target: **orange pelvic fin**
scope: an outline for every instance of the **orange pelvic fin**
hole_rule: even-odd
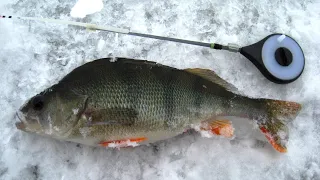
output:
[[[100,142],[99,145],[105,147],[127,147],[131,146],[134,147],[139,145],[137,143],[147,140],[147,138],[145,137],[139,137],[137,138],[123,139],[119,140],[105,141]]]
[[[219,135],[230,138],[231,137],[233,136],[234,129],[231,123],[231,121],[227,120],[216,120],[212,121],[203,123],[202,124],[200,129],[206,131],[212,131],[210,132],[216,135]]]

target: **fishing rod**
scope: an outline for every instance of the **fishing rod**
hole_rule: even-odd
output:
[[[175,38],[153,35],[131,31],[130,29],[119,28],[108,26],[102,26],[94,24],[54,19],[30,17],[8,16],[0,16],[0,18],[16,19],[40,21],[54,23],[83,27],[89,30],[95,31],[97,30],[142,37],[187,44],[205,47],[218,50],[226,50],[232,52],[241,54],[253,63],[266,78],[271,81],[278,84],[287,84],[292,82],[299,78],[304,70],[305,62],[304,54],[298,43],[291,37],[284,34],[276,33],[269,35],[258,42],[247,46],[241,47],[235,44],[229,43],[228,45],[224,45],[216,43],[208,43]]]

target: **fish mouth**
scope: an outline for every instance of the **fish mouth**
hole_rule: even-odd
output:
[[[16,117],[18,118],[20,122],[16,122],[15,124],[17,129],[25,131],[24,130],[26,129],[25,120],[26,122],[24,115],[19,111],[16,112]]]

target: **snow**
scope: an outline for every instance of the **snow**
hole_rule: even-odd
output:
[[[76,115],[78,113],[79,109],[77,108],[73,109],[72,110],[73,114]]]
[[[108,146],[106,147],[111,148],[117,148],[119,150],[124,147],[126,148],[131,146],[132,147],[136,147],[140,145],[136,142],[132,142],[129,140],[126,141],[115,142],[109,143],[108,142]]]
[[[103,4],[102,0],[78,0],[78,1],[72,9],[70,14],[72,17],[83,18],[90,14],[92,14],[101,11],[103,8]]]
[[[242,46],[254,43],[274,32],[286,34],[294,38],[303,49],[306,60],[305,70],[301,77],[293,83],[285,85],[277,85],[265,79],[253,64],[240,55],[234,53],[175,43],[96,31],[89,31],[77,27],[20,20],[0,19],[0,108],[0,179],[131,179],[168,179],[172,180],[213,179],[320,179],[320,141],[320,80],[320,53],[319,49],[320,35],[320,3],[316,1],[284,1],[271,3],[266,1],[242,0],[219,1],[215,0],[180,0],[154,1],[111,0],[103,1],[103,9],[100,2],[83,5],[79,3],[77,12],[76,1],[1,0],[0,7],[1,14],[75,20],[123,28],[130,28],[134,31],[207,42],[234,43]],[[209,68],[234,85],[243,93],[251,97],[271,98],[294,101],[304,104],[300,114],[289,127],[290,135],[288,153],[282,154],[275,152],[258,130],[245,120],[231,117],[235,130],[235,136],[232,140],[225,138],[204,138],[197,132],[188,132],[173,138],[147,146],[139,146],[134,148],[110,149],[89,147],[24,133],[15,128],[15,112],[27,99],[56,82],[74,68],[94,59],[115,56],[145,59],[180,68]],[[73,6],[76,16],[72,17]]]

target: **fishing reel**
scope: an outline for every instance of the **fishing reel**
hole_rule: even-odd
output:
[[[254,44],[240,48],[239,47],[239,52],[253,63],[266,78],[271,81],[278,84],[286,84],[294,81],[300,77],[304,69],[305,63],[305,59],[304,54],[301,48],[297,42],[292,38],[286,35],[280,34],[271,34],[260,41]]]

